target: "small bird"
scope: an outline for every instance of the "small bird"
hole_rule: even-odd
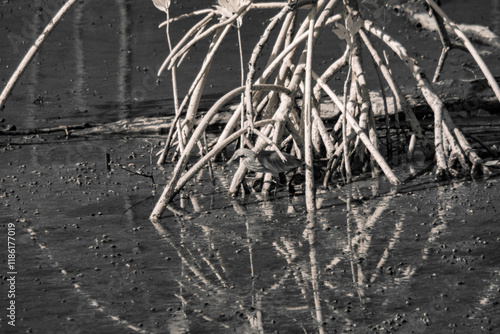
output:
[[[286,159],[286,162],[283,162],[278,154],[274,151],[262,151],[258,153],[246,148],[242,148],[237,150],[236,150],[231,159],[226,163],[229,164],[240,157],[244,158],[242,161],[243,165],[250,170],[259,173],[269,173],[277,176],[282,173],[295,169],[303,165],[302,161],[287,153],[281,152]],[[289,190],[291,190],[291,186],[289,183]]]
[[[232,157],[227,163],[228,165],[240,157],[245,157],[242,161],[244,166],[250,170],[256,172],[276,174],[286,172],[299,167],[303,164],[299,159],[287,153],[282,153],[287,162],[283,162],[278,154],[274,151],[262,151],[258,153],[246,148],[236,150]]]

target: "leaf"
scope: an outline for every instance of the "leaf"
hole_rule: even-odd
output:
[[[352,30],[353,24],[353,22],[352,15],[349,15],[346,20],[346,26],[347,30]]]
[[[337,29],[333,29],[332,31],[337,35],[339,39],[349,41],[350,39],[349,33],[345,27],[339,23],[337,21],[336,25]]]
[[[171,0],[153,0],[153,5],[154,3],[155,7],[162,11],[166,12],[168,9],[170,5]]]
[[[363,20],[359,17],[357,17],[357,19],[353,24],[352,29],[351,27],[351,32],[353,35],[358,33],[359,31],[363,26]]]
[[[357,17],[356,18],[355,22],[350,14],[346,21],[346,26],[350,33],[353,35],[357,34],[362,27],[363,26],[363,22],[361,18]]]
[[[227,18],[232,16],[232,13],[229,11],[224,7],[219,6],[215,5],[214,7],[221,17],[222,18]]]
[[[214,6],[218,9],[221,9],[224,14],[230,13],[230,17],[231,16],[238,11],[238,10],[241,5],[241,0],[218,0],[218,2],[220,6]]]
[[[242,0],[218,0],[219,6],[217,5],[214,6],[217,12],[218,12],[221,17],[221,19],[226,18],[228,18],[232,16],[237,12],[240,7],[242,3]],[[237,20],[238,26],[241,26],[242,22],[242,18],[240,16]]]
[[[241,1],[239,0],[230,0],[228,1],[228,5],[227,7],[232,13],[236,13],[239,8],[241,5]]]

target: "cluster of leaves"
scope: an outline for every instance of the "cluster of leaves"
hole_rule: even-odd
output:
[[[170,6],[171,1],[169,0],[153,0],[153,4],[160,10],[166,12],[167,12]]]
[[[338,37],[339,39],[344,40],[350,45],[353,43],[352,37],[356,35],[363,26],[363,21],[358,17],[354,20],[350,14],[346,20],[346,27],[337,22],[336,27],[333,31]]]
[[[220,19],[223,20],[226,18],[230,18],[231,17],[237,12],[241,5],[242,1],[240,0],[218,0],[219,5],[214,6],[216,10],[220,15]],[[238,20],[238,23],[241,27],[241,16]]]

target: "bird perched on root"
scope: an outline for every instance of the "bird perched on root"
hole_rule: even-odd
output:
[[[297,168],[303,165],[303,162],[290,154],[282,152],[283,156],[287,159],[283,162],[277,152],[273,151],[262,151],[258,153],[246,148],[243,148],[236,150],[231,159],[226,163],[228,164],[243,156],[242,164],[249,170],[259,173],[269,173],[279,178],[279,174],[284,173]],[[289,191],[292,193],[294,192],[291,182],[292,178],[288,184]]]

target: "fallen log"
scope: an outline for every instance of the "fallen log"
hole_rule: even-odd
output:
[[[44,128],[24,129],[18,130],[15,126],[9,125],[4,128],[5,129],[0,129],[0,135],[29,135],[44,134],[58,132],[65,131],[68,136],[71,131],[85,129],[92,127],[89,123],[82,123],[82,124],[74,125],[60,126]]]

